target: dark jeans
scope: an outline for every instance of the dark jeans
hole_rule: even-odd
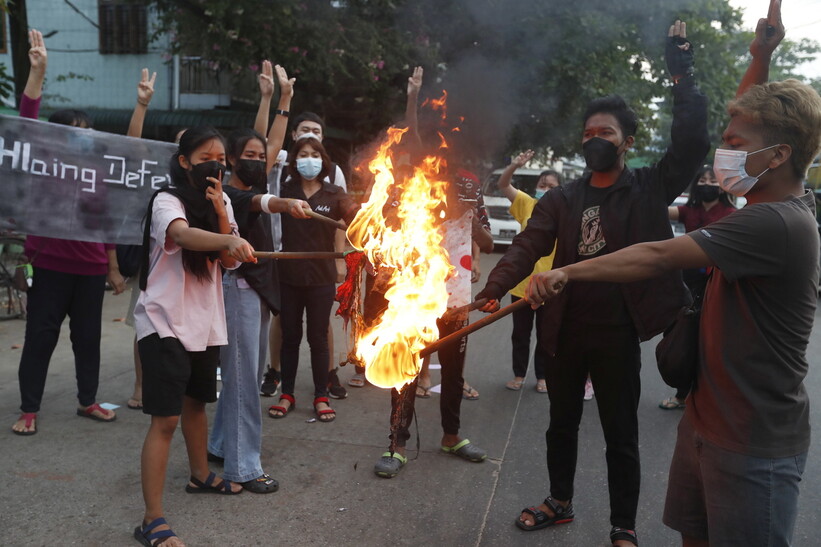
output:
[[[511,337],[512,349],[512,365],[514,376],[525,378],[529,362],[531,333],[535,318],[536,328],[536,347],[534,353],[534,371],[536,378],[540,380],[544,379],[548,360],[551,358],[548,352],[543,349],[540,342],[541,336],[541,322],[540,318],[543,307],[535,310],[528,306],[512,312],[513,328]],[[511,303],[515,303],[522,298],[511,295]]]
[[[310,348],[312,373],[315,388],[314,397],[327,397],[329,351],[327,335],[335,290],[335,285],[326,285],[302,287],[293,286],[285,283],[280,283],[282,344],[280,356],[283,394],[293,395],[299,359],[299,350],[303,335],[303,314],[306,314],[306,323],[307,337]]]
[[[445,434],[455,435],[459,433],[460,425],[460,411],[464,381],[462,377],[466,353],[467,335],[438,350],[442,378],[440,404],[441,425]],[[398,447],[404,447],[410,436],[409,429],[413,419],[417,379],[405,386],[401,392],[391,389],[390,447],[391,453]],[[467,321],[444,322],[437,320],[440,338],[458,330],[466,325]]]
[[[578,446],[578,432],[583,410],[584,385],[589,372],[596,394],[596,400],[606,444],[606,457],[610,503],[610,520],[612,525],[634,530],[640,485],[637,409],[640,395],[640,351],[638,337],[633,326],[592,326],[565,322],[560,335],[557,358],[549,363],[546,377],[550,404],[550,424],[546,433],[547,457],[551,497],[560,500],[568,500],[573,498]]]
[[[70,338],[74,354],[79,405],[89,406],[95,403],[99,380],[100,357],[101,316],[105,285],[105,275],[76,275],[35,267],[32,287],[28,292],[25,340],[18,371],[22,412],[39,412],[51,356],[58,341],[61,326],[65,316],[69,316]]]

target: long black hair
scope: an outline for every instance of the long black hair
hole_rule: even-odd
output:
[[[191,183],[187,170],[180,165],[179,157],[183,156],[190,162],[190,158],[196,149],[212,139],[216,139],[225,146],[225,141],[223,137],[215,128],[208,126],[196,126],[185,131],[181,137],[178,149],[170,159],[170,176],[174,187],[164,189],[181,200],[186,210],[186,215],[189,226],[213,232],[219,233],[219,223],[211,202],[205,198],[204,193],[196,189]],[[185,269],[201,280],[210,280],[211,276],[207,259],[214,261],[218,259],[219,251],[197,251],[182,249],[182,260]]]
[[[715,177],[713,167],[709,165],[703,165],[697,172],[694,178],[691,182],[688,189],[689,197],[686,206],[692,208],[696,208],[702,206],[702,200],[696,188],[701,177],[707,173],[710,173],[714,179]],[[722,190],[720,190],[718,201],[722,204],[729,207],[734,207],[727,193]]]

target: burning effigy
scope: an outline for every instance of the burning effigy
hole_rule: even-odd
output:
[[[351,257],[347,286],[349,307],[340,306],[349,314],[355,344],[348,359],[364,367],[367,380],[378,387],[400,389],[417,377],[421,366],[420,351],[439,337],[436,321],[445,313],[448,299],[446,281],[454,269],[442,244],[443,235],[439,229],[445,218],[448,184],[440,174],[444,166],[442,155],[425,156],[417,165],[412,165],[404,138],[408,133],[407,129],[390,128],[368,167],[374,181],[368,201],[364,203],[346,232],[352,246],[362,251],[377,288],[387,302],[387,306],[379,316],[366,323],[362,318],[358,286],[361,270],[366,265]],[[441,147],[448,146],[442,137]]]

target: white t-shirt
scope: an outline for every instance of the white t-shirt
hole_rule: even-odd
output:
[[[134,312],[135,326],[138,340],[155,333],[162,338],[171,337],[177,338],[188,352],[204,351],[209,346],[227,345],[227,334],[220,266],[216,261],[210,264],[210,280],[200,280],[183,267],[181,248],[166,233],[168,227],[175,219],[182,219],[187,221],[183,204],[178,198],[167,192],[162,192],[156,196],[153,205],[150,232],[149,270],[146,290],[141,293]],[[234,235],[239,235],[229,197],[224,195],[227,213]]]

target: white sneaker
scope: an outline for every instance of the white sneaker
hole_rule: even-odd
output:
[[[584,400],[587,401],[592,399],[594,395],[594,391],[593,389],[592,382],[589,377],[585,382]]]

